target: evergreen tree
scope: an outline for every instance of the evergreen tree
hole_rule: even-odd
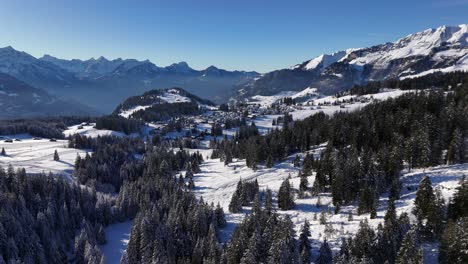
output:
[[[453,220],[455,220],[461,217],[467,217],[468,215],[468,178],[464,177],[460,180],[459,186],[458,186],[448,207],[448,213],[449,217]]]
[[[299,251],[301,259],[303,264],[306,264],[311,262],[311,245],[309,240],[310,234],[311,236],[309,223],[306,219],[301,229],[299,239]]]
[[[229,204],[229,208],[228,208],[231,213],[239,213],[242,209],[242,201],[237,192],[234,192],[231,198],[231,200]]]
[[[6,152],[4,148],[2,148],[0,155],[5,156],[6,156]]]
[[[326,240],[325,239],[320,248],[320,250],[319,255],[315,263],[318,264],[332,264],[333,262],[333,255],[331,250]]]
[[[266,163],[267,168],[272,168],[273,166],[273,159],[271,155],[271,153],[270,153],[267,158]]]
[[[326,222],[327,218],[326,220],[326,214],[324,209],[321,210],[321,211],[319,220],[321,225],[326,225],[327,221]]]
[[[294,195],[289,181],[289,177],[282,182],[282,183],[280,188],[278,192],[278,207],[282,210],[289,210],[295,207],[294,199]]]
[[[468,263],[468,251],[466,250],[468,245],[468,218],[464,217],[457,220],[457,222],[450,220],[447,225],[441,238],[439,259],[440,263],[444,264],[459,263]]]
[[[293,161],[294,168],[295,167],[300,167],[300,159],[299,155],[296,155]]]
[[[300,174],[300,178],[299,193],[299,197],[302,198],[306,197],[306,193],[308,189],[308,182],[307,175],[304,173],[299,172]]]
[[[439,218],[440,216],[439,208],[437,206],[436,196],[433,191],[432,184],[429,177],[426,176],[420,181],[418,189],[416,193],[414,213],[416,216],[418,221],[418,225],[422,232],[428,237],[433,235],[437,236],[438,227],[442,219]]]
[[[395,263],[398,264],[423,264],[423,260],[422,251],[418,251],[415,245],[414,244],[411,234],[411,232],[408,232],[405,237],[399,250],[397,258]]]
[[[218,227],[224,227],[226,223],[225,214],[223,209],[218,202],[218,203],[214,212],[215,213],[215,217],[216,221]]]
[[[367,218],[360,222],[359,228],[350,246],[351,254],[358,258],[371,258],[374,253],[374,249],[375,233],[368,223]]]
[[[54,161],[59,161],[60,160],[57,150],[55,150],[53,158]]]
[[[457,127],[453,133],[452,138],[448,147],[447,154],[447,163],[449,164],[453,164],[460,163],[465,160],[464,159],[464,148],[465,150],[464,141],[462,135],[459,129]]]
[[[265,209],[268,214],[270,214],[273,210],[273,201],[272,192],[271,190],[267,188],[265,198]]]

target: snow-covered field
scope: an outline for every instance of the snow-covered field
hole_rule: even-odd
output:
[[[78,134],[90,137],[106,136],[111,135],[121,137],[125,136],[125,134],[121,132],[110,130],[104,130],[106,129],[100,130],[94,128],[95,124],[91,123],[87,125],[76,125],[68,127],[68,129],[63,132],[66,137],[76,134]]]
[[[7,143],[2,140],[0,142],[0,149],[4,148],[6,152],[6,156],[0,156],[0,165],[6,169],[10,164],[15,168],[25,168],[28,173],[33,173],[50,172],[59,174],[70,177],[74,167],[75,160],[78,154],[84,157],[86,151],[72,148],[68,148],[68,140],[57,140],[56,142],[52,142],[48,139],[34,140],[32,136],[24,134],[19,135],[14,135],[10,137],[21,139],[21,141],[14,141],[11,143]],[[58,153],[61,161],[54,161],[53,158],[56,149]]]
[[[272,169],[260,166],[257,171],[247,168],[244,160],[238,160],[226,166],[218,159],[207,159],[201,166],[201,172],[194,175],[195,187],[195,194],[208,202],[218,203],[224,208],[228,224],[221,232],[222,241],[228,240],[237,223],[241,222],[245,215],[251,208],[244,207],[244,213],[234,214],[228,212],[228,208],[231,197],[235,190],[239,179],[246,180],[257,180],[261,189],[271,188],[275,195],[284,179],[290,175],[293,187],[297,189],[300,181],[298,174],[299,168],[295,168],[292,164],[293,155],[283,162],[276,164]],[[369,224],[375,228],[382,222],[387,208],[388,199],[385,194],[380,197],[377,215],[376,219],[370,219],[370,214],[357,215],[357,204],[350,205],[342,207],[340,213],[333,214],[334,207],[331,203],[331,197],[329,193],[322,193],[317,197],[308,197],[304,199],[296,199],[296,207],[292,210],[278,212],[290,216],[297,232],[306,219],[311,223],[311,239],[313,246],[314,254],[316,254],[323,239],[327,238],[335,252],[339,250],[341,238],[354,235],[358,231],[359,222],[365,218],[369,219]],[[410,172],[405,172],[402,178],[403,186],[401,197],[396,203],[397,213],[407,212],[411,215],[417,184],[426,175],[430,177],[434,187],[439,188],[447,201],[453,194],[455,189],[463,175],[468,175],[468,164],[458,164],[460,165],[440,166],[431,168],[414,170]],[[319,221],[322,209],[326,212],[327,223],[331,224],[334,230],[332,234],[325,234],[325,225],[321,225]],[[310,187],[314,184],[315,175],[308,177]],[[205,158],[209,155],[209,150],[200,150]],[[353,213],[353,221],[348,221],[349,211]],[[318,154],[322,147],[318,147],[313,153]]]

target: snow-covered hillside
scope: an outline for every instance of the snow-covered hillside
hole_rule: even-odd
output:
[[[275,95],[267,96],[263,96],[259,95],[250,97],[246,99],[246,104],[251,104],[258,105],[264,108],[269,107],[281,100],[288,97],[293,99],[299,104],[304,106],[309,105],[317,105],[326,103],[329,104],[333,104],[347,101],[351,99],[364,99],[362,98],[383,100],[396,97],[408,92],[413,92],[413,90],[384,89],[380,93],[364,95],[361,96],[351,95],[339,97],[331,96],[324,96],[317,92],[317,89],[309,87],[299,92],[289,91],[281,92]]]
[[[400,78],[411,78],[425,75],[436,72],[468,71],[468,24],[462,24],[457,26],[443,26],[414,33],[395,41],[364,48],[352,48],[328,54],[323,54],[289,68],[273,71],[238,87],[238,98],[244,98],[256,95],[272,95],[287,91],[298,91],[308,87],[317,87],[322,94],[331,94],[351,88],[354,84],[365,84],[372,81]]]
[[[196,96],[180,88],[173,88],[169,89],[157,90],[152,90],[147,92],[142,95],[138,96],[134,96],[127,99],[121,104],[117,108],[114,113],[126,118],[130,117],[135,113],[139,111],[143,111],[154,106],[165,105],[169,108],[171,104],[190,103],[196,103],[201,108],[210,108],[214,106],[214,104],[208,100],[203,99]]]
[[[67,137],[76,134],[78,134],[89,137],[108,136],[114,136],[121,137],[125,136],[125,134],[121,132],[111,130],[101,129],[96,129],[95,127],[95,123],[91,123],[89,124],[83,124],[75,125],[68,127],[69,128],[62,132]]]
[[[269,188],[275,193],[279,188],[283,180],[291,176],[291,183],[297,190],[300,180],[298,176],[299,168],[294,167],[292,163],[294,155],[270,168],[259,166],[258,170],[254,171],[246,166],[244,160],[237,160],[226,166],[218,159],[208,159],[211,150],[199,150],[207,160],[201,165],[201,172],[194,176],[196,195],[208,202],[219,203],[227,213],[226,217],[228,222],[227,226],[221,232],[223,242],[228,240],[236,224],[240,223],[250,208],[244,206],[244,212],[237,214],[228,213],[228,208],[232,194],[235,192],[237,184],[240,179],[247,181],[256,179],[261,189]],[[357,204],[350,205],[342,207],[339,214],[333,214],[334,207],[331,203],[331,197],[329,193],[322,193],[315,197],[310,196],[304,199],[296,199],[296,207],[292,210],[278,212],[290,216],[297,232],[306,219],[311,223],[311,240],[313,244],[313,250],[316,254],[321,243],[325,237],[335,252],[339,250],[342,237],[350,237],[357,232],[360,221],[367,218],[371,226],[375,228],[382,222],[387,208],[388,198],[385,194],[380,197],[376,219],[370,219],[370,214],[357,215]],[[402,179],[403,186],[400,199],[396,201],[397,213],[408,212],[412,218],[412,210],[418,183],[425,176],[429,176],[435,188],[440,190],[446,201],[452,196],[460,180],[464,175],[468,175],[468,164],[457,164],[459,165],[441,166],[414,170],[409,172],[404,169]],[[320,224],[319,218],[322,210],[326,212],[327,221],[334,229],[332,233],[325,234],[325,225]],[[319,146],[309,152],[317,156],[322,151],[324,146]],[[315,175],[308,177],[309,186],[313,185]],[[348,222],[348,218],[350,211],[353,215],[353,220]],[[304,153],[300,153],[301,159],[304,157]],[[426,254],[430,256],[435,254]]]
[[[6,152],[6,156],[0,156],[0,165],[6,169],[10,164],[15,168],[25,168],[28,173],[46,173],[50,172],[62,175],[70,178],[72,173],[77,155],[84,157],[86,155],[86,151],[72,148],[68,148],[68,140],[58,140],[53,142],[48,139],[35,139],[31,136],[26,134],[20,134],[22,135],[2,136],[4,138],[0,142],[0,149],[4,148]],[[53,158],[55,150],[59,153],[60,161],[54,161]],[[14,139],[11,143],[3,142],[8,138]],[[15,139],[22,140],[17,142]]]
[[[170,90],[165,90],[159,95],[157,95],[153,97],[154,101],[152,104],[148,105],[137,105],[125,110],[123,108],[119,114],[119,115],[124,117],[127,118],[137,111],[144,110],[150,107],[155,104],[159,104],[166,103],[170,104],[174,103],[178,103],[191,102],[192,100],[188,97],[181,95],[179,90],[175,89],[168,89]]]

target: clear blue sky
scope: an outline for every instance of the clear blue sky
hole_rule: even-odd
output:
[[[102,55],[111,59],[119,57],[126,58],[148,59],[162,67],[174,62],[187,61],[193,68],[200,69],[212,65],[228,69],[254,70],[264,72],[290,66],[321,54],[353,47],[363,47],[389,41],[393,41],[410,33],[442,25],[456,25],[468,22],[468,0],[341,0],[316,1],[312,0],[195,0],[185,1],[175,0],[129,1],[79,0],[75,1],[61,0],[2,0],[0,8],[0,46],[12,46],[38,57],[48,54],[63,58],[74,58],[85,59]]]

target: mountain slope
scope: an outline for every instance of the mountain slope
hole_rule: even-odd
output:
[[[320,93],[331,94],[349,88],[355,84],[364,84],[370,81],[394,78],[405,78],[424,75],[437,71],[446,72],[460,70],[468,70],[468,23],[457,26],[442,26],[436,29],[430,29],[407,36],[393,43],[387,43],[366,48],[352,49],[337,52],[329,55],[325,54],[296,65],[288,69],[284,69],[271,72],[254,81],[238,87],[237,96],[270,95],[283,91],[302,90],[307,87],[317,87]]]
[[[74,102],[68,101],[60,100],[55,97],[50,95],[43,90],[32,87],[21,81],[9,75],[0,73],[0,106],[2,110],[0,113],[0,119],[11,119],[33,117],[68,115],[94,115],[98,113],[87,107]]]
[[[142,119],[146,121],[158,121],[167,119],[176,115],[195,114],[201,110],[215,105],[212,102],[208,100],[200,98],[180,88],[169,88],[171,89],[153,90],[149,91],[140,96],[134,96],[127,99],[114,110],[113,114],[122,116],[126,118],[131,118]]]

